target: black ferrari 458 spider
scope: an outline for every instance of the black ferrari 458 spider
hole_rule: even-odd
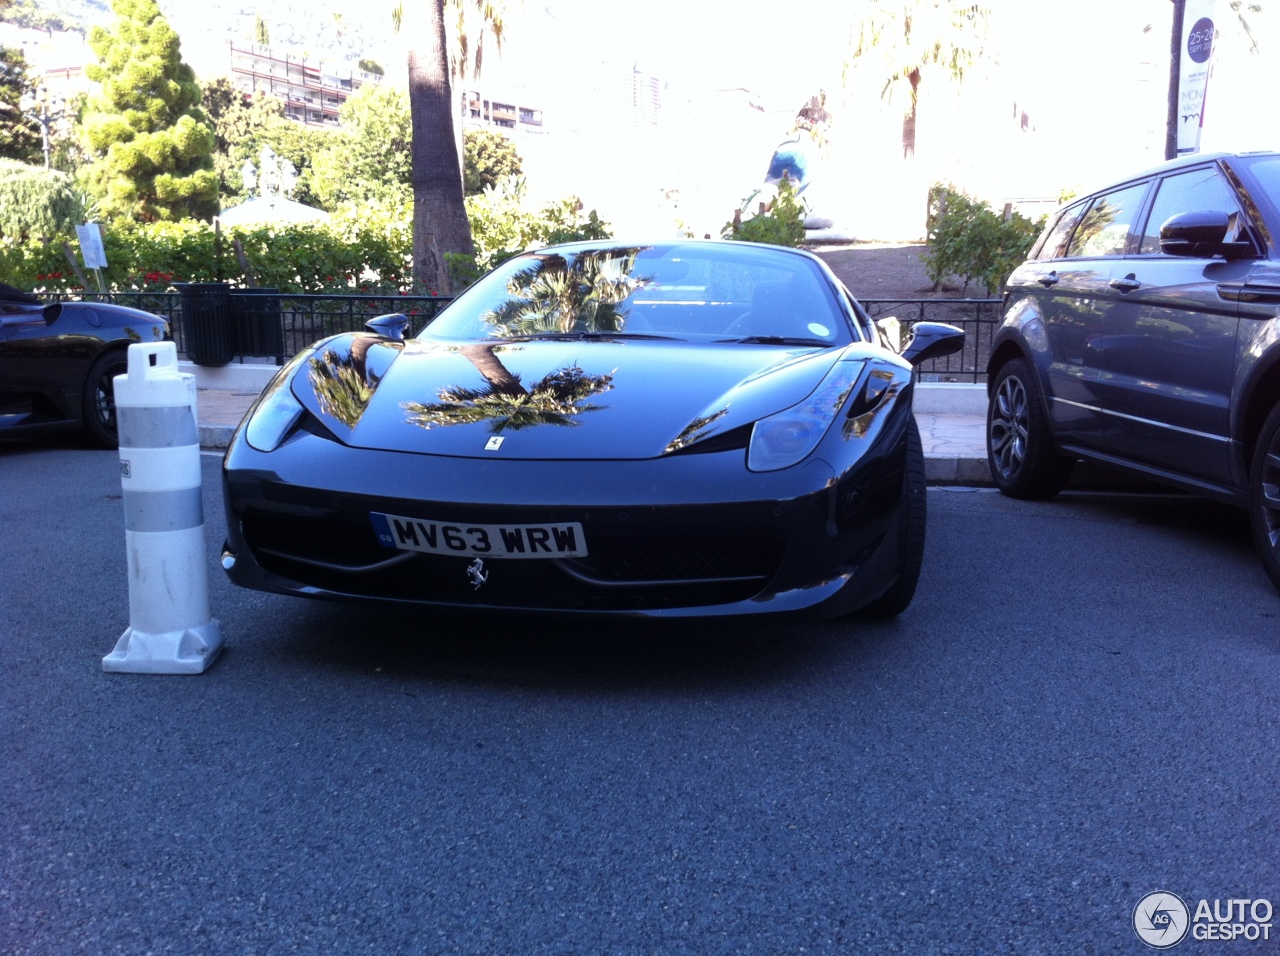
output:
[[[416,337],[406,340],[404,316],[381,316],[366,332],[326,338],[293,359],[261,394],[224,457],[224,484],[229,533],[222,562],[234,583],[294,595],[512,610],[670,616],[802,612],[827,618],[863,609],[886,616],[906,609],[916,588],[925,541],[924,457],[912,412],[913,365],[961,348],[964,333],[951,326],[920,322],[899,355],[821,260],[805,252],[743,243],[677,241],[648,245],[584,243],[543,249],[509,260],[460,296]]]
[[[117,435],[113,388],[114,376],[127,372],[127,348],[132,343],[164,340],[169,332],[165,319],[138,310],[106,303],[72,302],[42,303],[41,299],[0,283],[0,436],[18,436],[45,430],[82,428],[93,442],[104,447],[116,448]]]

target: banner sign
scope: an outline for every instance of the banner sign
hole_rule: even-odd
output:
[[[1206,91],[1212,63],[1215,29],[1213,17],[1217,0],[1185,0],[1183,19],[1183,31],[1179,71],[1177,153],[1181,155],[1199,151],[1205,108]]]
[[[85,266],[92,269],[107,267],[107,263],[100,227],[97,223],[90,223],[86,225],[79,225],[75,227]]]

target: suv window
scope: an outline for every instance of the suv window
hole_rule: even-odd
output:
[[[1067,242],[1086,206],[1086,201],[1065,209],[1057,219],[1048,226],[1044,236],[1038,243],[1039,249],[1036,258],[1040,260],[1061,258],[1064,254]]]
[[[1160,254],[1159,235],[1161,226],[1171,217],[1180,213],[1198,211],[1225,212],[1232,216],[1232,223],[1240,223],[1240,207],[1228,183],[1216,168],[1206,167],[1169,176],[1161,181],[1143,234],[1139,254]],[[1229,234],[1228,239],[1236,238]]]
[[[1095,198],[1082,218],[1066,254],[1068,258],[1085,257],[1117,256],[1124,254],[1131,225],[1135,222],[1147,189],[1147,183],[1142,183]]]

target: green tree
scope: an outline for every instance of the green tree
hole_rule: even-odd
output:
[[[40,30],[74,30],[81,29],[78,23],[66,17],[39,9],[36,0],[0,0],[0,11],[4,16],[4,20],[17,26]]]
[[[495,185],[499,180],[509,176],[521,176],[523,172],[521,159],[514,145],[508,137],[495,131],[483,129],[469,129],[464,132],[464,191],[467,196],[475,195]]]
[[[0,159],[0,236],[18,239],[29,237],[51,238],[69,233],[78,220],[81,207],[69,176],[57,171],[8,159]]]
[[[254,24],[254,42],[260,46],[270,46],[270,37],[268,25],[265,19],[259,14],[255,13]]]
[[[26,59],[20,50],[0,46],[0,157],[11,159],[30,164],[42,163],[42,140],[40,126],[24,114],[21,104],[23,96],[33,89],[34,84],[28,72]]]
[[[408,99],[402,91],[386,84],[366,83],[342,105],[340,110],[341,130],[331,136],[328,145],[315,157],[312,173],[312,187],[325,208],[333,211],[345,203],[384,203],[403,205],[410,201],[412,139]]]
[[[293,196],[295,200],[311,205],[322,205],[313,188],[311,166],[314,159],[338,133],[334,131],[292,122],[284,118],[282,101],[260,91],[247,98],[229,79],[222,77],[201,86],[202,104],[212,122],[215,137],[214,166],[219,178],[219,190],[223,208],[243,202],[247,197],[241,171],[247,159],[257,166],[263,145],[269,145],[278,156],[291,162],[298,171],[298,180]]]
[[[491,34],[500,46],[503,35],[503,20],[500,6],[492,0],[448,0],[454,16],[455,54],[451,56],[446,29],[446,0],[407,0],[396,8],[395,19],[410,39],[408,58],[409,96],[412,131],[412,169],[414,240],[413,264],[416,286],[439,292],[448,292],[450,284],[446,255],[474,256],[474,248],[465,208],[459,141],[457,137],[452,89],[453,69],[461,76],[470,67],[476,75],[482,66],[484,37]]]
[[[493,186],[475,195],[466,197],[465,204],[477,250],[475,257],[458,257],[452,260],[463,265],[459,260],[465,258],[472,268],[461,267],[456,272],[457,279],[472,280],[511,256],[527,249],[568,241],[609,238],[612,232],[609,224],[601,220],[594,209],[584,215],[582,202],[574,195],[547,203],[540,209],[532,208],[527,199],[524,179],[516,177],[504,177]]]
[[[881,97],[889,102],[895,90],[905,86],[908,99],[902,119],[902,145],[904,158],[912,158],[915,154],[919,89],[926,76],[939,71],[958,82],[982,53],[990,11],[979,4],[955,0],[868,0],[867,12],[856,28],[850,62],[846,64],[845,79],[849,82],[851,70],[874,60],[873,69],[884,76]]]
[[[99,62],[86,68],[87,77],[101,84],[101,93],[91,101],[84,122],[85,136],[95,160],[86,177],[107,215],[149,221],[190,217],[207,218],[217,212],[218,179],[213,165],[214,133],[199,104],[200,91],[190,67],[181,60],[179,39],[160,12],[155,0],[113,0],[114,29],[94,28],[88,40]]]

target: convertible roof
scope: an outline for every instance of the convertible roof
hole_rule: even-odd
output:
[[[41,300],[30,294],[3,283],[0,283],[0,301],[21,303],[28,304],[40,304]]]

